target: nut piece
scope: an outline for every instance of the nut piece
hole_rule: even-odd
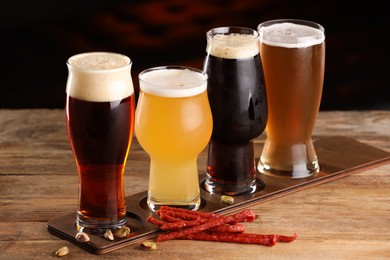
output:
[[[222,195],[220,199],[221,203],[228,204],[230,205],[234,204],[234,197],[226,195]]]
[[[152,251],[157,249],[157,247],[155,243],[148,241],[146,241],[142,243],[141,246],[141,247],[143,250]]]
[[[127,237],[130,233],[131,232],[129,227],[125,226],[123,226],[115,230],[114,235],[115,237],[119,238],[123,238]]]
[[[104,237],[105,238],[112,241],[114,240],[114,237],[112,231],[109,229],[108,228],[105,232]]]
[[[90,238],[87,233],[83,232],[79,232],[75,235],[75,239],[79,242],[83,243],[91,241],[90,240]]]
[[[65,246],[60,248],[56,251],[55,255],[59,257],[61,257],[67,255],[69,252],[69,250],[67,246]]]

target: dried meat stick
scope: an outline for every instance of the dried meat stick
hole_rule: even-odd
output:
[[[159,212],[158,213],[158,214],[160,217],[168,215],[172,217],[174,217],[183,220],[196,220],[202,218],[200,215],[187,213],[188,212],[183,212],[168,210],[164,210]]]
[[[170,216],[170,215],[165,214],[165,212],[160,212],[160,219],[163,220],[162,225],[156,224],[157,225],[163,230],[173,230],[191,227],[196,226],[203,224],[208,221],[208,219],[204,219],[190,220],[184,220]],[[155,222],[160,220],[154,219],[154,223]]]
[[[157,237],[157,241],[160,242],[177,238],[188,236],[192,234],[200,232],[211,228],[223,225],[223,224],[241,222],[247,222],[255,220],[255,215],[253,211],[249,210],[244,210],[244,211],[228,216],[224,216],[216,219],[212,219],[207,222],[203,224],[185,229],[174,231],[167,233],[162,234]],[[167,226],[167,224],[171,226],[181,222],[177,222],[173,223],[168,223],[161,226],[160,229],[167,230],[163,228]]]
[[[216,227],[208,229],[208,231],[212,232],[216,232],[233,233],[244,233],[245,231],[245,226],[239,223],[236,223],[232,225],[228,224],[226,224]]]
[[[147,220],[148,222],[157,226],[160,227],[165,224],[167,223],[167,222],[160,220],[157,219],[151,216],[148,216]]]
[[[245,231],[245,226],[239,223],[238,223],[231,225],[227,224],[223,225],[213,228],[209,229],[210,231],[219,232],[227,232],[244,233]],[[150,215],[147,219],[147,221],[159,227],[160,227],[168,222],[161,220],[159,220],[151,216]]]
[[[191,215],[190,217],[186,216],[190,214],[188,214],[169,210],[165,210],[160,212],[160,216],[161,220],[164,220],[168,222],[177,222],[182,221],[187,219],[185,219],[180,218],[180,217],[192,219],[200,219],[201,217],[197,215]],[[243,233],[245,232],[245,228],[246,227],[241,224],[237,223],[232,225],[228,224],[225,224],[221,226],[210,229],[210,230],[218,232],[232,232]],[[199,223],[200,223],[204,221],[200,221]],[[188,223],[187,226],[188,228]]]
[[[275,235],[268,235],[250,236],[246,236],[246,234],[239,234],[220,232],[213,233],[207,232],[198,232],[181,238],[181,239],[198,240],[206,241],[225,242],[233,243],[250,244],[256,244],[268,246],[272,246],[276,244],[277,240]]]
[[[184,221],[180,227],[187,226],[185,227],[193,226],[207,222],[207,220],[205,219],[200,221],[194,222],[184,222],[187,220],[179,218],[183,215],[188,215],[180,212],[176,212],[168,210],[165,210],[160,212],[160,219],[169,222],[173,223],[174,222]],[[242,233],[245,232],[245,227],[241,224],[237,223],[233,225],[226,224],[212,229],[213,231],[226,232],[238,232]],[[197,218],[195,219],[200,219],[200,216],[191,216]],[[188,216],[183,216],[186,217]]]
[[[189,228],[198,226],[203,224],[209,221],[210,220],[206,219],[200,218],[202,219],[194,220],[185,220],[174,222],[168,222],[161,226],[159,227],[163,230],[176,230],[185,228]]]
[[[249,210],[245,210],[241,212],[233,215],[228,216],[224,216],[220,215],[220,217],[215,219],[204,219],[202,218],[197,220],[187,221],[183,221],[171,223],[167,223],[159,227],[163,230],[176,230],[186,228],[190,228],[199,226],[204,225],[210,223],[219,223],[221,224],[216,224],[216,226],[228,223],[247,222],[253,221],[255,219],[255,215],[253,211]],[[228,220],[225,219],[228,218]]]
[[[183,219],[175,217],[165,213],[164,211],[164,213],[160,213],[160,219],[165,221],[169,223],[179,222],[180,221],[184,221]]]
[[[296,232],[292,235],[294,236],[277,235],[276,234],[276,238],[277,242],[291,242],[297,239],[298,234]]]
[[[214,213],[198,211],[193,211],[185,209],[172,207],[168,206],[161,206],[159,210],[155,213],[160,214],[157,212],[162,212],[167,210],[179,212],[183,213],[187,213],[193,215],[199,216],[203,218],[211,219],[220,217],[223,216],[215,213]]]
[[[259,237],[263,236],[265,237],[270,236],[268,237],[274,236],[276,237],[276,241],[279,242],[291,242],[295,240],[296,240],[297,236],[298,236],[296,232],[291,236],[280,235],[270,234],[244,234],[245,236],[250,237]]]

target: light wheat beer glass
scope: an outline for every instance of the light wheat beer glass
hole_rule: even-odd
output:
[[[194,210],[198,209],[201,203],[197,163],[197,158],[200,152],[206,147],[212,133],[212,117],[207,94],[207,75],[201,71],[193,68],[178,66],[167,66],[148,69],[140,73],[139,77],[140,85],[140,92],[136,110],[135,127],[135,133],[138,141],[143,148],[150,156],[150,170],[147,203],[150,209],[154,211],[158,210],[162,205],[166,205]]]
[[[311,136],[319,110],[323,87],[325,58],[325,41],[324,28],[319,24],[308,21],[288,19],[290,20],[275,20],[262,23],[257,27],[260,37],[259,44],[266,84],[268,103],[268,121],[266,129],[267,138],[262,152],[258,166],[259,171],[265,174],[277,176],[284,176],[292,178],[300,178],[314,176],[319,170],[319,165]]]
[[[107,229],[114,229],[127,223],[124,193],[124,171],[133,135],[134,117],[134,96],[133,85],[130,72],[132,63],[129,58],[121,54],[100,52],[78,54],[69,58],[67,64],[69,73],[66,88],[66,123],[70,142],[77,166],[79,179],[79,195],[77,215],[77,225],[98,232]]]

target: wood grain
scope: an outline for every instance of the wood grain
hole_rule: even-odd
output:
[[[126,259],[130,258],[193,259],[257,259],[261,257],[267,259],[389,259],[390,252],[390,165],[386,164],[331,182],[295,193],[251,207],[258,217],[254,222],[244,224],[248,232],[259,233],[276,233],[289,235],[296,231],[300,235],[294,243],[278,244],[271,248],[257,245],[238,245],[226,243],[175,240],[158,244],[158,249],[153,252],[144,252],[136,245],[120,249],[105,255],[105,258]],[[65,245],[70,248],[70,258],[94,259],[100,257],[91,254],[67,241],[61,239],[48,233],[46,225],[49,220],[55,217],[74,212],[77,201],[77,179],[76,168],[67,138],[63,110],[27,109],[23,110],[0,110],[0,259],[45,259],[54,257],[54,251]],[[320,112],[312,138],[339,135],[349,137],[390,153],[390,111],[331,111]],[[148,158],[134,138],[125,174],[126,195],[136,194],[147,189],[148,167]],[[198,160],[200,175],[205,167],[207,154],[204,150]],[[261,146],[265,138],[264,134],[255,140]],[[262,151],[256,150],[256,157]]]

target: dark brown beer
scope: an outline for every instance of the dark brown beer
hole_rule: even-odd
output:
[[[262,66],[259,54],[251,57],[232,59],[228,59],[206,54],[208,59],[207,64],[204,68],[209,77],[208,84],[208,92],[210,104],[213,116],[213,130],[212,139],[222,141],[228,143],[245,143],[261,134],[266,126],[267,118],[267,103],[265,85],[262,70]]]
[[[262,65],[257,44],[257,34],[248,28],[216,28],[212,37],[213,30],[208,33],[208,44],[204,68],[209,77],[208,86],[208,94],[213,117],[213,132],[209,147],[207,174],[205,186],[208,191],[234,195],[244,193],[250,193],[256,191],[256,172],[253,145],[252,139],[260,135],[265,128],[267,120],[267,102],[265,86],[262,70]]]
[[[67,63],[69,72],[66,90],[67,95],[66,106],[66,123],[70,142],[78,170],[79,180],[79,204],[76,221],[77,225],[99,232],[126,224],[126,208],[124,196],[124,170],[133,135],[134,119],[134,91],[130,72],[131,62],[129,58],[121,54],[101,52],[79,54],[71,57]]]
[[[134,95],[121,100],[108,102],[93,102],[85,101],[70,97],[68,98],[67,113],[67,125],[69,137],[76,160],[79,173],[80,182],[79,199],[79,214],[88,219],[92,217],[97,219],[109,221],[119,219],[123,219],[126,215],[126,211],[124,199],[124,192],[123,173],[125,165],[125,160],[129,151],[133,133],[134,115]]]

